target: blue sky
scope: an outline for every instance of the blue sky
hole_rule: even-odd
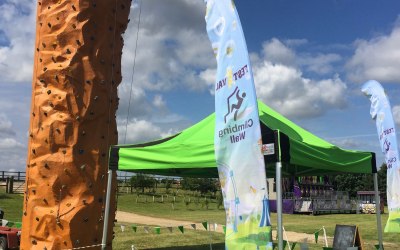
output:
[[[346,149],[374,151],[378,157],[378,166],[383,160],[379,147],[375,124],[369,116],[370,102],[360,91],[362,83],[370,79],[379,80],[388,93],[397,125],[400,125],[400,2],[396,0],[375,1],[369,0],[311,0],[307,1],[271,0],[260,1],[236,0],[238,10],[250,54],[258,97],[267,104],[311,132]],[[128,29],[124,35],[125,45],[123,52],[123,81],[118,91],[121,99],[118,117],[120,143],[132,143],[152,140],[175,133],[199,121],[214,111],[214,100],[213,89],[216,64],[206,32],[204,19],[205,7],[203,0],[141,0],[142,11],[130,114],[127,124],[127,114],[140,2],[133,1]],[[0,0],[0,170],[25,170],[27,134],[29,121],[35,28],[36,0]]]

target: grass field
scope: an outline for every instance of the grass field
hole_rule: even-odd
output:
[[[188,203],[188,197],[184,198],[181,196],[176,198],[174,203],[172,196],[164,197],[164,202],[162,203],[160,197],[155,198],[154,203],[152,196],[140,196],[124,194],[118,197],[118,210],[136,213],[149,216],[200,222],[205,221],[214,222],[220,224],[225,224],[225,213],[223,208],[217,208],[217,202],[210,199],[205,203],[203,198],[198,200],[193,198]],[[224,249],[224,235],[219,233],[210,232],[186,229],[184,235],[176,228],[171,233],[162,227],[160,234],[156,234],[151,230],[147,234],[141,226],[135,233],[130,224],[126,224],[125,232],[122,232],[119,224],[115,228],[116,236],[113,242],[114,249],[130,249],[133,244],[137,249],[178,250],[201,250],[210,249],[210,243],[212,243],[212,250]],[[283,214],[283,223],[286,230],[289,231],[312,234],[323,226],[326,228],[328,237],[333,237],[335,224],[358,225],[366,249],[374,249],[373,245],[377,244],[376,219],[376,215],[366,214],[337,214],[313,216],[309,215],[293,215]],[[5,194],[3,190],[0,190],[0,208],[5,211],[5,218],[11,221],[21,221],[22,207],[23,196],[16,194]],[[397,234],[384,234],[385,249],[400,249],[400,236]],[[321,232],[319,239],[318,244],[309,244],[310,249],[322,249],[323,243]],[[276,223],[276,214],[272,212],[271,217],[273,228]],[[387,219],[387,214],[383,214],[382,219],[383,227]],[[294,249],[300,249],[299,244]]]

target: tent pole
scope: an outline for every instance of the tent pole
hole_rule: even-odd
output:
[[[276,196],[277,208],[277,226],[278,246],[278,250],[283,250],[283,238],[282,211],[282,194],[281,175],[282,163],[280,162],[276,162],[276,192],[277,198]]]
[[[376,211],[377,227],[378,233],[379,249],[382,250],[383,250],[383,246],[382,229],[381,217],[380,204],[380,197],[378,187],[378,182],[377,173],[373,173],[374,186],[375,196]]]
[[[102,250],[104,250],[106,249],[107,241],[107,236],[108,226],[110,207],[110,200],[111,194],[112,182],[113,170],[109,169],[108,172],[107,188],[106,195],[104,218],[103,230],[102,245]]]

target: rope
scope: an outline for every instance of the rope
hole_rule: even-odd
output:
[[[126,119],[125,130],[124,143],[122,144],[126,144],[127,133],[127,129],[130,112],[130,107],[132,96],[133,83],[135,70],[136,60],[137,51],[139,35],[140,27],[141,16],[142,6],[142,2],[140,1],[139,9],[139,13],[137,29],[137,33],[135,45],[134,55],[134,59],[132,71],[131,80],[130,93],[128,105],[128,110]]]

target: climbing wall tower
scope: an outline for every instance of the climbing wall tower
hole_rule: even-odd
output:
[[[115,114],[118,104],[117,87],[121,80],[121,58],[123,42],[121,35],[127,27],[131,0],[38,0],[34,68],[32,86],[32,97],[28,152],[26,189],[23,209],[21,250],[38,249],[68,249],[96,245],[95,249],[100,249],[102,235],[107,177],[108,150],[110,144],[117,144],[117,134]],[[113,225],[115,214],[115,197],[113,197],[109,225]],[[107,249],[111,249],[112,226],[108,232]]]

